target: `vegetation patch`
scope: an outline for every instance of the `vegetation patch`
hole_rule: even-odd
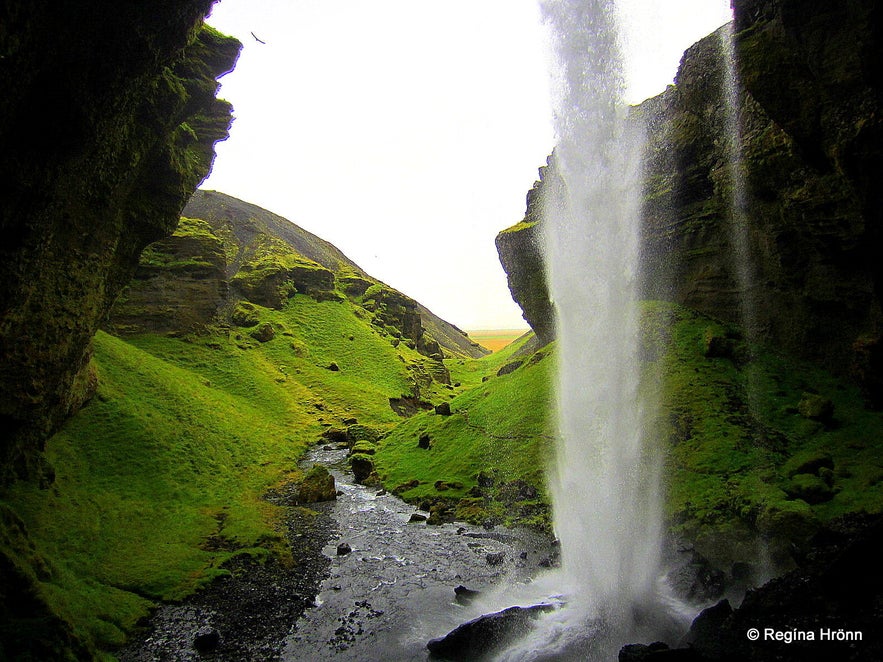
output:
[[[820,523],[851,512],[879,513],[883,508],[883,415],[866,409],[859,390],[815,366],[746,342],[733,329],[685,308],[669,303],[647,302],[643,311],[647,381],[660,384],[660,406],[652,429],[659,430],[666,453],[666,513],[675,530],[694,540],[717,540],[718,552],[735,530],[760,532],[773,547],[803,541]],[[738,345],[725,352],[710,351],[709,338],[728,339]]]
[[[547,348],[538,359],[500,377],[492,377],[522,343],[518,343],[499,353],[475,360],[446,360],[452,379],[464,390],[449,401],[451,415],[428,412],[416,415],[391,431],[379,444],[374,460],[375,469],[384,486],[408,501],[436,513],[436,520],[458,517],[468,522],[535,526],[548,530],[550,523],[543,471],[552,454],[551,388],[554,363]],[[522,491],[512,485],[525,486]]]

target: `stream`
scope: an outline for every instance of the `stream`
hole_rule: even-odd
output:
[[[300,464],[305,469],[314,464],[325,465],[337,480],[338,500],[310,505],[318,514],[311,518],[296,508],[288,508],[289,540],[299,564],[289,569],[274,562],[234,564],[230,575],[179,604],[160,606],[143,631],[118,655],[121,662],[144,662],[156,660],[277,660],[295,662],[310,660],[377,661],[428,660],[427,641],[444,635],[465,621],[509,605],[496,603],[494,590],[529,582],[555,554],[551,540],[526,530],[492,529],[456,523],[437,526],[408,522],[415,508],[387,492],[355,483],[347,465],[347,448],[325,445],[310,450]],[[470,600],[454,594],[458,585],[481,593]],[[339,554],[338,545],[347,544],[352,551]]]

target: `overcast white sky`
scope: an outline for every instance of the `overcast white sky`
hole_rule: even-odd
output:
[[[512,302],[494,245],[495,234],[523,218],[526,194],[553,146],[547,38],[536,0],[223,0],[215,6],[209,24],[242,40],[244,48],[235,71],[223,78],[220,95],[233,103],[235,119],[229,140],[218,144],[214,171],[202,187],[222,191],[282,215],[337,246],[368,273],[420,301],[442,317],[464,329],[526,328],[519,308]],[[673,79],[683,50],[730,19],[729,0],[618,0],[624,21],[630,103],[661,92]]]

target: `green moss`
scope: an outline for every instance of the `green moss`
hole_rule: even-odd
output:
[[[672,304],[653,302],[645,305],[644,332],[647,338],[663,338],[646,367],[662,385],[660,410],[653,428],[660,431],[667,455],[666,512],[679,529],[692,532],[714,531],[737,520],[768,535],[805,536],[810,525],[853,511],[883,511],[883,489],[873,480],[883,465],[883,416],[865,409],[858,390],[810,364],[754,346],[741,357],[708,356],[708,332],[726,338],[728,330],[713,320]],[[810,384],[833,401],[837,424],[827,427],[800,415],[797,408]],[[793,479],[797,469],[810,467],[809,476]],[[820,477],[819,466],[831,472]]]
[[[538,223],[535,221],[522,220],[514,225],[501,231],[499,234],[511,234],[535,227]]]

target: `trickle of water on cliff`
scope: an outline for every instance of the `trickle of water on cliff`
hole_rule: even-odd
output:
[[[640,379],[638,291],[642,129],[628,118],[615,9],[613,0],[547,0],[541,4],[551,32],[559,67],[556,125],[555,178],[545,189],[545,248],[550,292],[556,308],[559,364],[559,443],[556,466],[550,477],[557,535],[561,543],[562,569],[557,577],[566,607],[545,621],[546,633],[538,632],[520,648],[534,647],[536,659],[614,659],[620,645],[659,634],[657,615],[669,613],[659,587],[662,527],[659,462],[644,427],[651,407]],[[532,659],[521,652],[503,659]]]
[[[729,23],[718,31],[721,47],[720,51],[724,72],[722,90],[725,126],[724,145],[728,171],[728,179],[730,236],[734,274],[739,292],[739,320],[747,340],[756,340],[756,306],[754,302],[756,281],[755,270],[751,254],[748,224],[748,200],[742,148],[742,128],[740,120],[740,85],[736,66],[734,30],[733,23]]]

